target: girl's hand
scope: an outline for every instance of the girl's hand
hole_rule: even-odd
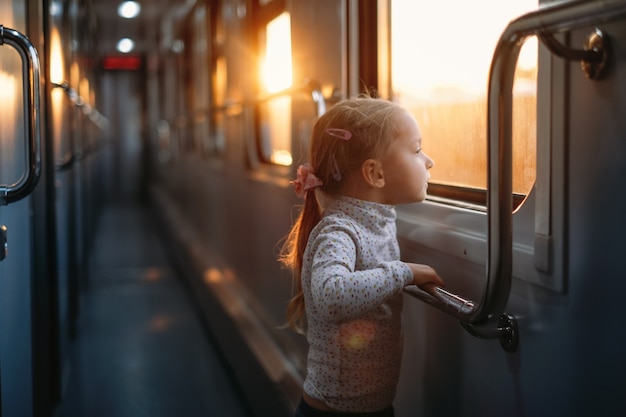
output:
[[[433,268],[427,265],[422,264],[406,263],[409,267],[413,273],[413,278],[412,285],[416,285],[419,287],[429,287],[436,286],[441,287],[445,286],[445,282],[441,279]]]

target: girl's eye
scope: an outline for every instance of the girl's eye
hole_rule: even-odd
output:
[[[416,152],[416,154],[419,154],[422,150],[422,148],[418,148]]]

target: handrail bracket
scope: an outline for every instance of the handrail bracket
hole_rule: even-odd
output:
[[[588,36],[583,46],[583,50],[574,49],[561,44],[550,32],[544,31],[539,33],[538,36],[546,47],[555,55],[568,60],[579,60],[581,64],[581,68],[588,79],[597,80],[601,79],[606,75],[610,56],[610,45],[608,37],[605,32],[596,27]]]
[[[487,327],[487,325],[476,324],[460,321],[460,324],[471,334],[476,337],[486,339],[499,339],[501,347],[507,352],[511,353],[516,351],[519,343],[519,335],[517,321],[514,316],[504,313],[499,318],[496,327]]]

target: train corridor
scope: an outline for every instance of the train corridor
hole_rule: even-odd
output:
[[[146,208],[132,204],[113,204],[103,209],[90,258],[88,287],[83,295],[77,337],[72,346],[71,370],[65,372],[67,381],[64,399],[56,414],[60,417],[129,417],[214,416],[247,417],[249,413],[237,393],[237,389],[202,323],[194,310],[191,298],[171,267]]]

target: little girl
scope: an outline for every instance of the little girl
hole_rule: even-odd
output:
[[[396,230],[395,204],[423,201],[426,197],[427,183],[433,162],[421,149],[422,139],[416,122],[406,110],[389,101],[366,97],[359,97],[338,103],[322,116],[314,126],[310,147],[310,164],[299,166],[297,178],[293,183],[297,194],[306,202],[283,247],[281,261],[292,270],[296,292],[288,307],[288,323],[297,330],[306,322],[309,347],[303,397],[296,411],[296,417],[347,415],[393,416],[393,401],[399,374],[402,346],[401,316],[403,288],[408,285],[443,285],[443,281],[430,266],[400,262]]]

